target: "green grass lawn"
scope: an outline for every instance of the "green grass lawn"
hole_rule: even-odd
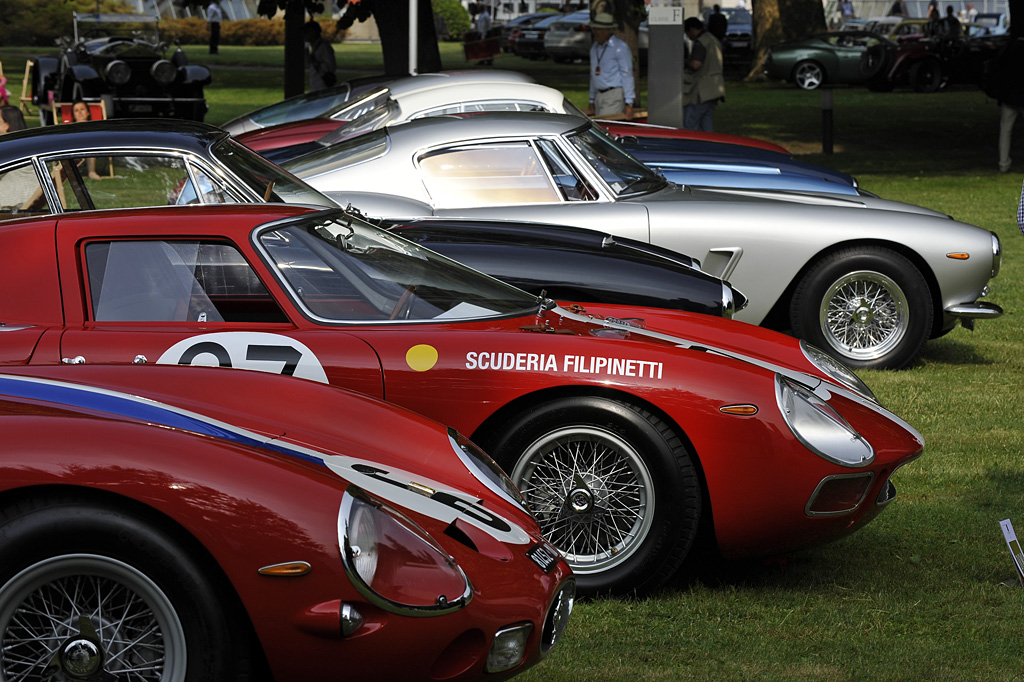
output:
[[[716,114],[716,131],[766,138],[788,146],[804,159],[855,174],[863,187],[883,197],[923,205],[997,232],[1006,253],[1001,274],[993,281],[991,298],[1007,311],[1002,319],[980,323],[974,333],[960,328],[928,344],[920,361],[906,371],[862,373],[884,404],[915,426],[926,437],[926,453],[897,474],[898,498],[872,525],[830,545],[771,560],[693,563],[670,585],[645,601],[601,600],[578,605],[565,640],[543,663],[520,678],[534,681],[633,680],[1007,680],[1024,678],[1024,589],[1000,584],[1015,573],[997,524],[1009,516],[1024,533],[1024,443],[1020,386],[1024,383],[1024,241],[1014,221],[1024,168],[1024,130],[1017,130],[1015,171],[1003,176],[996,171],[997,106],[979,91],[966,88],[926,95],[904,91],[882,94],[855,88],[836,89],[834,115],[835,153],[821,154],[821,96],[781,84],[727,82],[727,101]],[[214,70],[208,119],[214,125],[281,97],[280,48],[225,48],[209,59],[201,45],[189,48],[193,63],[209,63]],[[540,81],[563,90],[577,104],[585,104],[587,69],[582,65],[555,65],[502,55],[494,66],[530,72]],[[336,50],[342,78],[380,71],[379,47],[344,44]],[[25,59],[35,50],[0,48],[0,57],[17,93]],[[445,68],[466,68],[459,45],[442,45]]]

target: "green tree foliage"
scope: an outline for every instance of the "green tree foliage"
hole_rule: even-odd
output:
[[[459,0],[432,0],[435,15],[439,18],[437,25],[439,40],[456,41],[461,41],[464,33],[470,29],[471,20],[468,12]]]
[[[60,37],[73,35],[72,12],[94,12],[98,9],[96,0],[0,0],[0,41],[2,45],[52,46]],[[99,11],[105,13],[120,13],[133,11],[129,5],[119,0],[99,0]]]

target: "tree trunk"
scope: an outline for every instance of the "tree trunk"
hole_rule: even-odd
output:
[[[777,43],[800,39],[827,30],[823,6],[821,0],[755,0],[752,5],[754,44],[754,55],[751,69],[745,80],[758,80],[763,78],[763,64],[768,48]]]
[[[1011,38],[1015,39],[1020,38],[1024,38],[1024,0],[1008,0],[1008,9],[1010,21],[1010,30]]]
[[[284,97],[288,98],[306,92],[306,64],[303,31],[306,16],[304,3],[300,0],[290,0],[285,11],[284,76]]]
[[[380,36],[385,73],[391,75],[407,75],[409,71],[409,8],[407,0],[377,0],[375,7],[374,14]],[[418,0],[417,43],[417,71],[421,73],[441,71],[442,66],[433,16],[433,10],[430,0]]]

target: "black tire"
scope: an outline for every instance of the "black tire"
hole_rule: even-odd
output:
[[[693,462],[677,434],[655,415],[631,404],[590,395],[544,403],[513,419],[492,452],[524,493],[547,538],[560,548],[575,572],[580,595],[646,595],[674,575],[688,553],[697,534],[702,505],[701,486]]]
[[[860,72],[862,77],[866,80],[872,80],[880,77],[884,78],[890,62],[890,52],[885,45],[879,44],[868,47],[862,55],[860,61]]]
[[[792,76],[793,82],[800,88],[804,90],[814,90],[823,85],[826,79],[826,74],[822,65],[817,62],[810,60],[804,60],[795,65]]]
[[[930,93],[935,92],[941,87],[943,78],[942,68],[940,63],[937,59],[931,58],[926,58],[916,62],[910,67],[908,75],[910,85],[915,91],[923,93]]]
[[[64,651],[78,657],[67,665],[86,666],[86,674],[57,673],[52,679],[84,679],[100,671],[87,669],[91,663],[117,676],[125,667],[144,669],[159,656],[163,665],[131,679],[168,682],[245,679],[250,667],[245,632],[231,616],[235,602],[223,599],[208,571],[177,539],[154,525],[111,506],[55,496],[9,508],[0,513],[0,639],[5,643],[0,653],[0,679],[50,679],[40,671],[43,665],[65,665]],[[39,606],[40,617],[24,606]],[[100,662],[101,654],[113,655]]]
[[[916,359],[930,334],[934,313],[929,287],[923,276],[911,262],[900,254],[882,247],[865,246],[837,251],[813,265],[797,286],[790,307],[791,326],[795,335],[827,351],[855,368],[876,369],[900,369]]]

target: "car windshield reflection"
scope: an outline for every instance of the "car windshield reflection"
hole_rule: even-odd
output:
[[[667,182],[648,167],[625,151],[601,130],[592,127],[567,136],[567,139],[587,162],[605,181],[619,197],[648,193],[664,188]]]
[[[219,160],[233,173],[267,202],[305,204],[335,208],[337,204],[321,193],[247,148],[231,139],[226,139],[213,146],[212,153]]]
[[[258,243],[298,305],[311,317],[327,323],[379,321],[403,322],[461,320],[524,315],[537,310],[541,301],[536,297],[361,221],[340,210],[314,214],[266,227],[257,236]]]

